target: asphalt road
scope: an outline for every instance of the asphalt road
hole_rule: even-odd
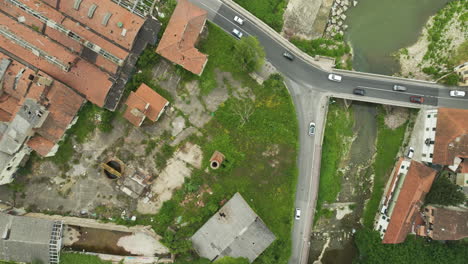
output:
[[[436,84],[432,84],[409,80],[396,80],[388,77],[357,74],[350,72],[338,74],[343,76],[342,82],[337,83],[328,80],[329,73],[303,60],[296,54],[296,58],[293,62],[285,59],[282,54],[287,49],[278,42],[260,25],[252,21],[245,20],[242,27],[233,21],[235,15],[245,18],[245,9],[241,14],[217,0],[189,0],[198,6],[208,11],[208,19],[229,33],[235,28],[239,29],[245,36],[252,35],[257,37],[265,50],[267,60],[275,66],[286,78],[286,83],[294,102],[298,119],[300,132],[299,140],[300,144],[298,163],[299,175],[296,192],[295,207],[301,208],[301,220],[295,220],[292,232],[292,255],[289,262],[291,264],[307,263],[309,248],[308,241],[313,219],[318,189],[322,142],[325,117],[328,96],[378,103],[414,107],[438,107],[463,108],[468,109],[468,97],[462,98],[454,98],[449,96],[449,88]],[[307,136],[308,123],[312,121],[316,123],[317,129],[315,136]],[[417,105],[409,102],[409,96],[419,96],[424,97],[424,105]],[[404,92],[398,92],[391,90],[394,84],[404,85],[408,89]],[[366,91],[366,96],[352,95],[355,88],[360,88]]]

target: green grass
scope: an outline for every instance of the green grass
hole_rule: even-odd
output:
[[[82,254],[70,253],[62,252],[60,258],[60,264],[111,264],[111,262],[109,261],[104,261],[100,259],[96,256]]]
[[[384,122],[384,111],[382,107],[379,107],[379,112],[377,116],[377,121],[378,127],[376,149],[376,156],[373,164],[374,176],[374,183],[371,197],[365,208],[363,217],[364,219],[364,227],[372,228],[375,215],[378,209],[379,203],[383,193],[386,181],[387,181],[389,176],[396,161],[396,156],[402,143],[408,122],[393,130],[387,127]]]
[[[287,5],[287,0],[233,0],[240,5],[267,24],[275,30],[279,32],[281,31],[284,23],[283,18],[284,11]]]
[[[350,53],[350,48],[347,44],[343,42],[343,36],[337,35],[334,39],[318,38],[319,39],[308,40],[295,38],[291,39],[291,43],[292,43],[300,49],[311,56],[320,55],[324,56],[333,57],[338,60],[347,53]]]
[[[352,136],[354,120],[351,109],[347,109],[339,104],[335,103],[329,105],[323,145],[320,174],[319,191],[316,208],[317,212],[314,222],[316,222],[322,215],[326,215],[327,213],[322,207],[323,203],[334,203],[337,195],[341,188],[341,183],[342,173],[338,171],[339,165],[348,147],[347,138]]]

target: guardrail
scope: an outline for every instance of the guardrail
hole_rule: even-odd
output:
[[[252,23],[256,25],[277,41],[284,47],[311,65],[322,70],[326,71],[330,71],[330,68],[325,68],[317,62],[315,58],[307,54],[298,48],[269,26],[261,20],[256,17],[235,2],[231,0],[221,0],[222,3],[239,13],[243,15],[248,20]],[[319,58],[324,58],[331,59],[334,63],[334,58],[332,58],[321,56],[316,57]]]
[[[415,79],[407,78],[392,76],[378,74],[362,72],[358,71],[354,71],[339,69],[333,69],[333,72],[345,74],[354,75],[359,75],[369,77],[373,77],[381,79],[384,78],[384,79],[411,82],[416,82],[424,84],[429,84],[433,85],[438,83],[432,81],[428,81]],[[439,86],[442,87],[442,85]]]

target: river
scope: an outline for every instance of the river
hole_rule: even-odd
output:
[[[347,16],[345,23],[350,26],[345,34],[345,39],[350,42],[353,49],[354,56],[353,61],[353,68],[358,71],[391,75],[399,71],[399,63],[391,55],[400,49],[411,45],[415,43],[428,19],[449,2],[451,0],[358,0],[358,5],[349,9],[346,14]]]

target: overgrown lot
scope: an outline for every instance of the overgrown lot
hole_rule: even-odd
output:
[[[202,136],[193,136],[188,140],[201,146],[204,154],[202,170],[194,169],[191,177],[162,208],[156,216],[150,215],[140,216],[138,222],[144,224],[150,224],[163,237],[163,241],[177,254],[179,263],[197,263],[198,257],[191,249],[189,238],[220,208],[222,203],[231,198],[234,193],[239,192],[275,234],[277,239],[254,263],[287,263],[290,255],[290,239],[297,172],[296,167],[297,145],[297,122],[292,101],[280,75],[273,75],[261,85],[252,80],[249,75],[238,67],[232,51],[236,40],[217,27],[208,23],[208,38],[200,44],[200,49],[209,55],[209,60],[202,77],[186,75],[185,80],[199,80],[201,88],[200,96],[209,93],[214,85],[218,85],[215,73],[215,69],[230,73],[247,88],[252,96],[232,96],[213,113],[213,118],[202,130]],[[226,156],[225,166],[216,171],[206,170],[210,157],[216,149]]]
[[[247,10],[270,26],[274,29],[279,32],[281,31],[284,23],[283,18],[284,11],[287,5],[287,0],[233,0],[236,2]]]

